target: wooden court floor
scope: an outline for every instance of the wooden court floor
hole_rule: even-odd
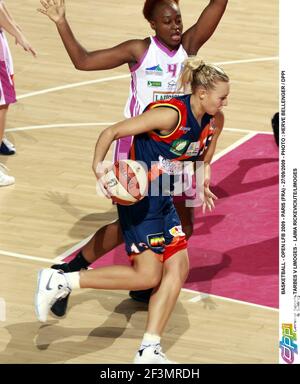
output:
[[[0,299],[0,359],[0,363],[130,363],[142,337],[146,316],[146,306],[129,301],[127,292],[82,290],[71,295],[69,314],[61,320],[51,318],[47,326],[42,326],[35,318],[33,303],[37,271],[51,264],[55,258],[67,253],[69,249],[93,233],[100,226],[116,218],[116,213],[109,202],[97,197],[91,164],[95,142],[102,129],[112,122],[121,120],[129,85],[128,69],[124,66],[110,71],[84,73],[73,68],[52,22],[36,12],[39,2],[35,0],[11,0],[8,5],[39,55],[35,59],[26,54],[9,38],[15,66],[15,78],[19,102],[10,108],[7,126],[7,136],[17,146],[17,155],[8,158],[0,155],[0,162],[5,163],[16,178],[15,186],[0,189]],[[220,63],[231,78],[231,93],[225,113],[225,127],[216,152],[224,151],[252,132],[271,132],[270,119],[278,109],[278,0],[258,1],[230,0],[227,10],[215,34],[199,53],[206,61]],[[206,295],[198,302],[191,301],[196,292],[183,291],[165,333],[163,345],[169,358],[184,363],[276,363],[278,359],[278,311],[271,309]],[[127,0],[123,3],[115,0],[78,2],[67,0],[67,15],[77,37],[86,48],[93,49],[109,47],[127,39],[144,37],[152,33],[141,13],[142,2],[138,0]],[[189,27],[208,2],[185,0],[180,3],[185,27]]]

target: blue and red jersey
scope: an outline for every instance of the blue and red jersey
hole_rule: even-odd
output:
[[[176,161],[193,161],[200,160],[212,139],[215,129],[213,116],[205,113],[200,123],[197,121],[192,112],[190,102],[191,95],[184,95],[166,101],[152,102],[145,110],[150,110],[156,108],[173,108],[178,114],[178,122],[176,128],[168,135],[162,135],[157,132],[153,131],[135,136],[130,153],[130,158],[138,161],[142,161],[147,164],[148,170],[153,166],[153,162],[157,162],[162,172],[168,173],[172,174],[176,165]]]
[[[154,195],[150,192],[142,200],[131,206],[124,206],[118,205],[119,218],[128,255],[132,256],[149,249],[156,254],[160,255],[162,261],[164,261],[180,250],[186,248],[187,245],[180,221],[171,196],[173,177],[182,171],[182,161],[195,161],[200,160],[212,139],[214,132],[214,118],[210,115],[204,114],[200,123],[195,118],[191,110],[190,99],[191,95],[184,95],[165,101],[153,102],[145,109],[147,110],[161,107],[174,109],[178,114],[178,122],[176,128],[168,135],[163,136],[158,132],[153,131],[135,136],[130,154],[130,158],[137,161],[141,161],[147,166],[151,180],[150,189],[154,180],[160,182],[164,174],[171,175],[171,181],[166,194],[161,192],[161,182],[159,188],[159,193]]]

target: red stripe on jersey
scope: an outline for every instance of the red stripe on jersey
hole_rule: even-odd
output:
[[[199,156],[200,158],[208,147],[211,141],[215,131],[215,127],[211,124],[214,122],[210,121],[205,127],[201,133],[199,138],[200,146]]]
[[[174,98],[169,100],[161,101],[151,103],[146,109],[149,110],[160,107],[167,107],[172,108],[177,111],[179,116],[177,125],[171,133],[167,135],[161,135],[154,131],[148,133],[151,138],[156,141],[170,143],[182,136],[184,133],[184,131],[181,131],[179,128],[186,125],[187,119],[187,112],[186,105],[181,101]]]

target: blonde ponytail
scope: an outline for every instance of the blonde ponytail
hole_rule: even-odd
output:
[[[195,57],[191,57],[186,59],[184,63],[184,68],[180,78],[180,89],[182,89],[186,92],[187,87],[190,86],[193,92],[198,87],[202,87],[207,90],[215,88],[215,83],[219,81],[229,82],[229,78],[224,71],[220,68],[214,65],[210,64],[206,64],[201,58]]]

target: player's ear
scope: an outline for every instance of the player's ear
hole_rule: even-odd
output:
[[[155,21],[151,20],[153,21],[149,21],[149,22],[151,29],[154,29],[152,30],[156,31],[156,25]]]
[[[207,92],[204,88],[200,87],[199,87],[196,92],[197,92],[198,96],[199,96],[200,100],[203,100]]]

